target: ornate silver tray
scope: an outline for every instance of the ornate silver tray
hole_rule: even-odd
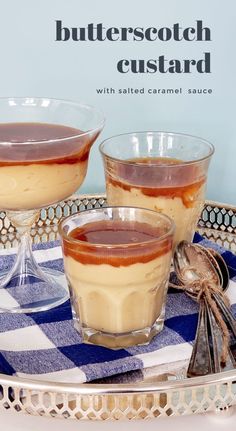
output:
[[[104,420],[115,419],[140,419],[157,418],[224,410],[236,404],[236,370],[207,376],[199,378],[184,379],[180,366],[179,371],[162,374],[153,372],[141,381],[137,381],[130,383],[117,384],[111,379],[110,383],[73,384],[44,382],[17,378],[4,375],[0,375],[0,408],[35,415],[76,419]],[[207,201],[198,225],[199,232],[207,238],[220,244],[236,253],[236,208],[230,205]],[[32,229],[32,237],[34,242],[54,240],[58,238],[57,228],[59,220],[63,217],[78,211],[105,206],[106,200],[104,195],[85,196],[74,196],[65,201],[41,211],[41,217]],[[0,248],[6,248],[15,246],[17,242],[17,236],[14,228],[10,223],[4,212],[0,212]]]

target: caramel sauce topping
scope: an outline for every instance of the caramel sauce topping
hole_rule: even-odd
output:
[[[82,131],[74,128],[56,124],[40,123],[28,123],[20,122],[18,123],[0,123],[0,143],[3,142],[9,143],[5,146],[0,144],[0,167],[9,166],[37,164],[72,164],[89,160],[88,159],[91,143],[91,137],[85,136],[77,136],[83,133]],[[14,146],[14,151],[8,149],[12,143]],[[63,141],[52,142],[60,139],[64,139]],[[40,144],[36,143],[40,140]]]
[[[170,235],[157,242],[152,240],[160,238],[166,233],[164,228],[156,227],[151,227],[150,224],[130,221],[103,221],[92,222],[71,231],[67,239],[63,238],[63,249],[65,256],[69,256],[84,264],[95,264],[97,265],[105,263],[116,267],[123,266],[128,266],[135,263],[143,263],[148,262],[170,251],[172,247],[172,239]],[[74,242],[70,239],[79,241]]]
[[[149,157],[145,158],[129,159],[130,165],[128,164],[121,170],[125,172],[118,172],[117,175],[118,179],[107,175],[107,182],[115,187],[119,187],[129,192],[133,188],[140,190],[145,195],[152,197],[161,197],[159,196],[167,197],[171,199],[178,197],[182,199],[182,201],[186,208],[190,208],[193,206],[200,188],[207,182],[205,177],[194,181],[198,174],[196,166],[194,164],[184,165],[182,161],[177,159],[164,157],[154,158]],[[166,168],[179,165],[178,169],[178,173],[176,173],[184,184],[165,187],[163,186],[155,185],[155,176],[153,176],[153,170],[147,169],[146,164],[153,167],[166,166]],[[126,180],[132,177],[133,170],[136,170],[136,178],[138,173],[140,178],[143,183],[142,185],[135,183],[131,184]],[[122,179],[124,173],[125,180]]]

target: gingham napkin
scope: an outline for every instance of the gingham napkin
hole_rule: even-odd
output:
[[[135,347],[115,351],[100,347],[83,344],[80,336],[73,326],[69,301],[59,307],[45,312],[23,315],[0,313],[0,373],[43,380],[79,383],[107,377],[134,370],[142,370],[148,367],[161,366],[163,371],[176,363],[189,360],[196,329],[198,305],[183,293],[175,290],[170,290],[167,301],[165,327],[161,333],[153,339],[149,346]],[[35,251],[35,256],[42,266],[48,266],[63,271],[63,263],[59,241],[47,244],[40,244]],[[216,249],[223,255],[229,267],[231,277],[228,295],[236,314],[236,256],[215,244],[211,243],[196,234],[195,241]],[[13,250],[1,251],[0,258],[0,269],[10,267],[14,260]],[[10,289],[7,294],[11,294]]]

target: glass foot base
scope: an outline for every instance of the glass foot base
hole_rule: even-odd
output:
[[[66,301],[69,297],[66,279],[63,273],[47,268],[40,269],[35,275],[29,272],[25,273],[23,272],[14,274],[5,272],[0,273],[0,312],[15,313],[29,313],[45,311],[60,305]]]
[[[164,323],[164,319],[159,317],[154,324],[150,327],[145,328],[126,333],[116,334],[100,331],[80,325],[79,321],[74,318],[74,324],[75,328],[79,331],[82,336],[84,343],[102,346],[105,347],[116,350],[117,349],[125,348],[133,346],[138,346],[145,345],[149,344],[153,337],[159,333],[163,329]]]

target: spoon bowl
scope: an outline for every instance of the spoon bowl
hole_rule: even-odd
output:
[[[220,253],[219,253],[215,250],[211,248],[207,249],[203,249],[205,250],[209,253],[207,254],[213,256],[218,265],[216,266],[215,266],[219,276],[222,277],[222,287],[223,291],[226,291],[229,285],[229,280],[230,278],[228,268],[225,261],[221,255]]]
[[[211,252],[206,252],[206,249],[198,245],[190,243],[186,241],[183,241],[178,244],[174,253],[173,261],[176,274],[182,284],[186,285],[190,285],[195,281],[205,279],[209,280],[213,283],[218,287],[221,287],[222,282],[222,278],[220,268],[216,260],[210,253]],[[192,294],[194,294],[193,288],[189,288]]]

